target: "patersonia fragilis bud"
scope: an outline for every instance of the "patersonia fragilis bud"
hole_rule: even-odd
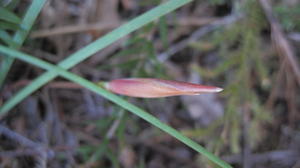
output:
[[[150,98],[154,98],[171,96],[184,95],[197,95],[203,93],[213,93],[222,91],[224,89],[217,87],[211,86],[207,86],[196,84],[184,82],[166,80],[150,78],[127,78],[123,79],[118,79],[108,82],[104,85],[106,89],[112,92],[119,94],[133,97]]]

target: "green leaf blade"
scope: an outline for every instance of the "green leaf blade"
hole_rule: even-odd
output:
[[[9,10],[5,8],[1,7],[0,8],[0,20],[2,20],[12,23],[18,24],[22,21],[21,20],[19,17]]]

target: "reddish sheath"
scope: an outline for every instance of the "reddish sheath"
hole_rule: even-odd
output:
[[[106,83],[105,87],[112,92],[119,94],[133,97],[150,98],[154,98],[171,96],[184,95],[197,95],[203,93],[213,93],[222,91],[224,89],[217,87],[211,86],[207,86],[184,82],[165,80],[161,79],[147,78],[127,78],[125,79],[119,79],[113,80],[107,83]]]

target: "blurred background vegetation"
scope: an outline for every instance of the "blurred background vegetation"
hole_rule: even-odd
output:
[[[274,1],[256,0],[208,0],[196,0],[123,38],[70,70],[94,82],[130,77],[145,77],[169,79],[223,87],[224,91],[219,94],[211,94],[153,99],[125,98],[130,102],[139,106],[194,140],[235,167],[275,167],[300,167],[300,112],[299,68],[300,24],[300,2],[296,0],[278,0]],[[0,167],[27,167],[47,165],[51,167],[75,167],[174,168],[180,167],[195,168],[216,167],[212,163],[189,148],[140,119],[93,93],[61,78],[56,78],[24,101],[1,119],[1,123],[35,142],[46,145],[49,149],[46,156],[37,156],[35,150],[21,148],[18,144],[0,135]],[[57,63],[65,57],[90,43],[125,22],[164,2],[160,0],[139,1],[135,0],[49,0],[43,8],[30,34],[21,50],[52,63]],[[12,37],[15,31],[22,29],[20,25],[21,19],[31,1],[1,0],[0,17],[0,44],[16,48],[21,44],[16,44]],[[1,87],[0,105],[32,80],[45,71],[20,61],[16,61],[13,65]]]

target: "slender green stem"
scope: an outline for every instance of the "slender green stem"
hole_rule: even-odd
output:
[[[33,0],[33,1],[27,11],[20,25],[21,28],[16,32],[13,38],[13,40],[16,45],[11,45],[10,47],[12,48],[19,49],[22,45],[26,38],[33,24],[41,10],[44,5],[46,1],[47,0]],[[0,78],[0,88],[1,88],[11,67],[14,61],[14,58],[10,57],[4,57],[1,63],[0,70],[1,73]]]
[[[85,59],[96,53],[98,51],[106,47],[121,38],[154,20],[182,6],[187,3],[193,0],[169,0],[169,1],[141,15],[129,22],[114,30],[103,37],[97,40],[85,47],[76,52],[58,64],[62,69],[68,69],[83,61]],[[59,74],[55,71],[48,71],[36,79],[29,85],[28,85],[7,101],[0,109],[0,114],[7,112],[29,95],[44,85],[51,80],[55,78]]]
[[[6,47],[0,46],[0,52],[6,55],[17,58],[29,63],[50,71],[55,72],[61,76],[69,80],[79,84],[84,87],[102,96],[136,115],[169,134],[206,157],[213,162],[220,166],[224,168],[231,168],[231,166],[217,157],[195,142],[171,127],[163,123],[155,117],[138,107],[132,104],[110,92],[89,81],[81,77],[67,71],[60,67],[51,64],[29,55],[10,49]]]

